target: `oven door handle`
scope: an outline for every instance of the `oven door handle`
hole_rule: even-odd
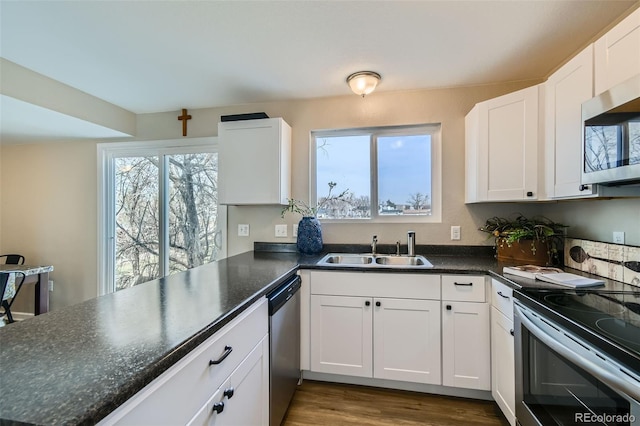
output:
[[[583,356],[577,353],[557,340],[542,329],[536,324],[537,320],[529,317],[520,306],[514,304],[514,309],[519,317],[522,324],[534,335],[541,341],[562,356],[591,374],[617,392],[621,392],[633,398],[637,401],[640,401],[640,386],[625,379],[619,370],[613,371],[611,367],[597,364]],[[615,375],[616,371],[619,375]]]

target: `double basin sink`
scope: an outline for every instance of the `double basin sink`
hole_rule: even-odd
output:
[[[433,268],[433,266],[425,257],[418,255],[414,256],[402,255],[388,255],[358,254],[336,253],[329,253],[317,263],[321,266],[346,266],[370,268],[383,267],[413,268],[417,269],[428,268]]]

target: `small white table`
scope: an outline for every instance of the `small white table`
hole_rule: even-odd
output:
[[[28,265],[0,264],[0,273],[5,273],[9,274],[7,285],[1,300],[9,299],[15,295],[15,272],[21,272],[25,274],[25,280],[23,284],[31,283],[35,283],[34,302],[34,315],[38,315],[49,311],[49,293],[48,288],[49,272],[53,271],[53,266],[49,265],[38,265],[40,266]]]

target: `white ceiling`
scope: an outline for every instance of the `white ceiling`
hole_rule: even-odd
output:
[[[461,86],[543,78],[626,11],[638,4],[638,0],[430,1],[187,1],[0,1],[0,57],[137,114],[280,100],[350,94],[345,78],[354,71],[373,70],[383,75],[379,91]],[[8,124],[2,121],[4,135]]]

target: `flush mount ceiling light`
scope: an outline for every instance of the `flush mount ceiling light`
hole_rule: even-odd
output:
[[[363,97],[373,92],[380,81],[382,77],[378,73],[371,71],[361,71],[352,74],[347,77],[346,81],[349,86],[354,93]]]

